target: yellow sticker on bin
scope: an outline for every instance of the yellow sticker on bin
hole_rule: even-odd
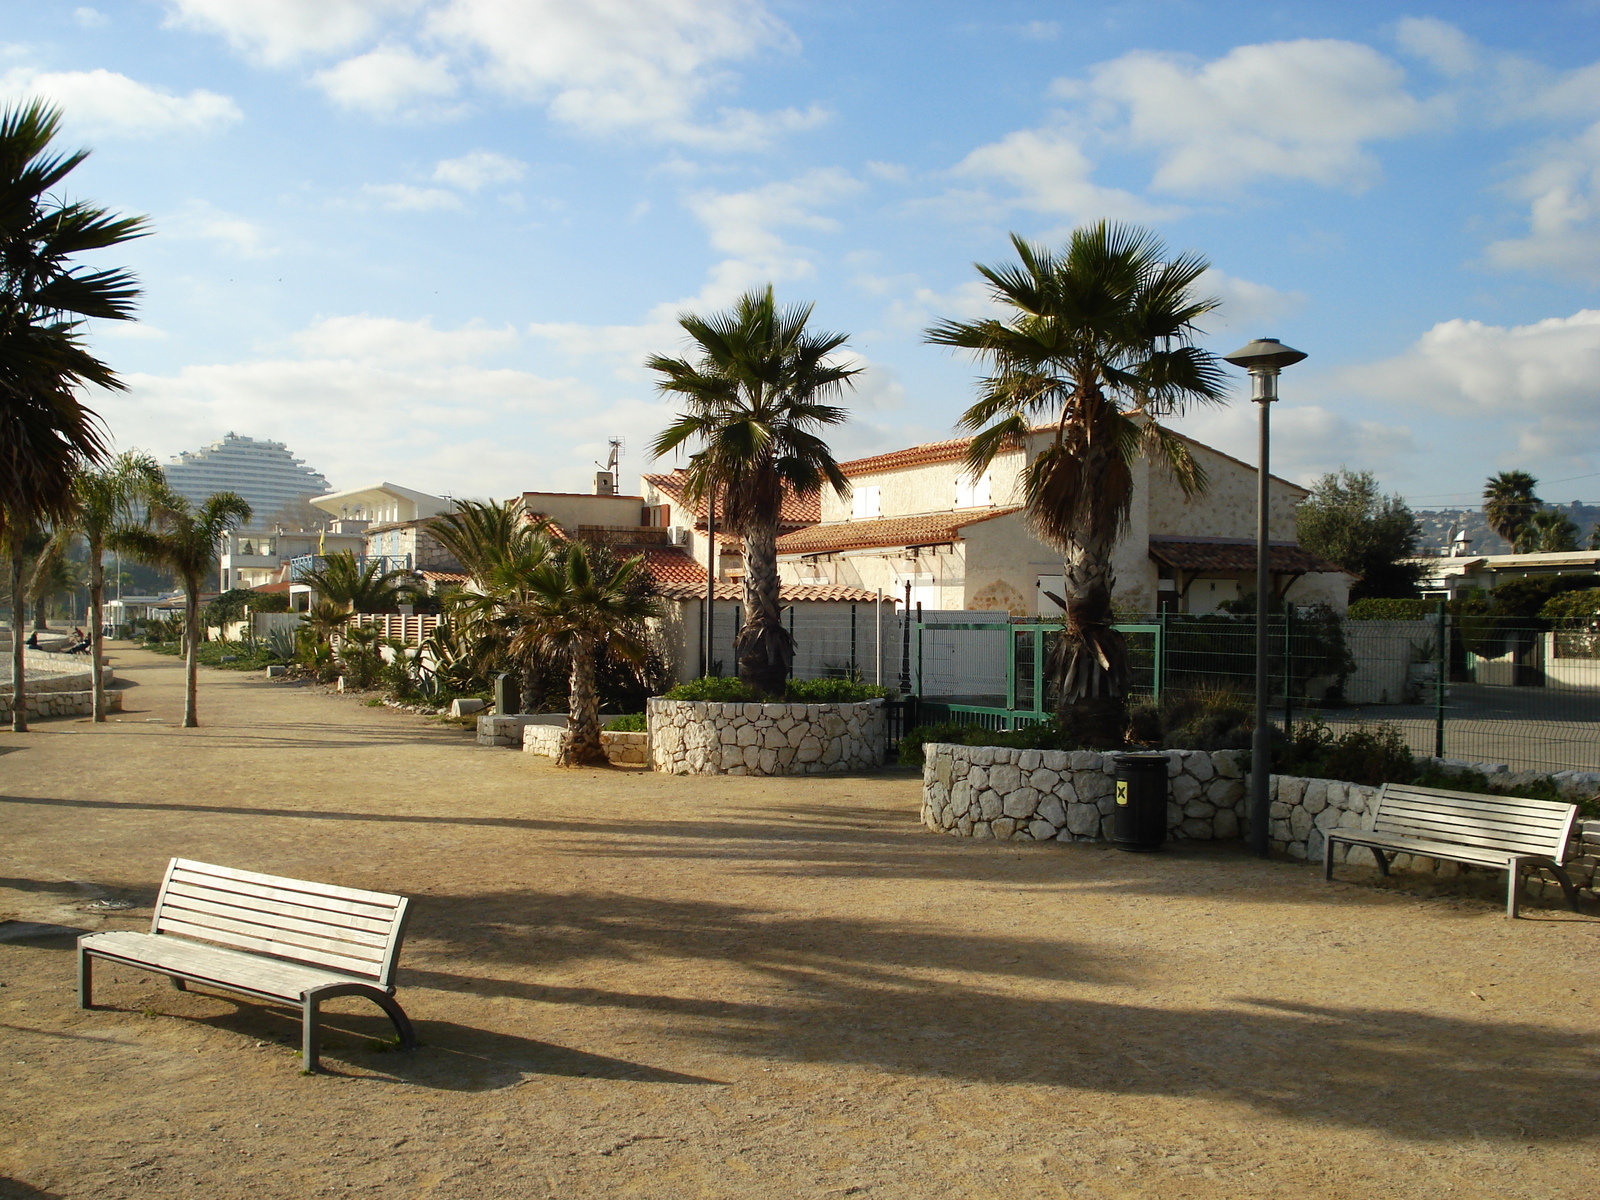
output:
[[[1116,804],[1120,806],[1125,806],[1129,803],[1128,798],[1128,782],[1124,780],[1118,780],[1116,783]]]

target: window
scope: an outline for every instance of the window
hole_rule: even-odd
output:
[[[958,476],[956,483],[956,491],[955,508],[979,507],[991,506],[991,476],[987,472],[977,479],[966,475]]]
[[[852,519],[867,519],[876,518],[881,515],[881,490],[879,486],[856,487],[852,493]]]

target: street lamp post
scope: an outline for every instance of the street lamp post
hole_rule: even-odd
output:
[[[1268,717],[1268,646],[1267,623],[1269,592],[1269,405],[1278,398],[1276,381],[1281,370],[1308,357],[1272,338],[1261,338],[1226,356],[1225,361],[1249,371],[1252,382],[1252,400],[1259,404],[1258,499],[1256,563],[1256,673],[1249,826],[1251,851],[1262,858],[1269,855],[1270,791],[1270,746]]]

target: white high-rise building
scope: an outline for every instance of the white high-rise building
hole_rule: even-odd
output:
[[[325,477],[291,454],[283,443],[258,440],[229,432],[224,438],[199,451],[182,453],[162,466],[169,487],[192,503],[201,504],[214,493],[230,490],[240,495],[253,507],[252,525],[262,525],[290,503],[327,493],[332,489]]]

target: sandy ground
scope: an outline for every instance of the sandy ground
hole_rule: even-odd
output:
[[[391,710],[223,672],[202,673],[201,730],[182,730],[179,661],[120,649],[116,665],[133,683],[118,723],[64,719],[0,738],[0,916],[88,929],[140,927],[169,855],[416,896],[399,992],[425,1044],[416,1053],[377,1052],[388,1025],[360,1000],[336,1000],[323,1077],[300,1075],[293,1014],[102,966],[96,1012],[77,1010],[70,937],[0,942],[0,1197],[750,1197],[1583,1197],[1600,1191],[1600,919],[1539,907],[1512,924],[1485,898],[1322,882],[1316,869],[1215,847],[1141,857],[1094,846],[1005,846],[930,835],[917,824],[917,781],[906,774],[787,781],[664,778],[623,771],[566,772]],[[108,917],[85,909],[105,895],[145,906]]]

